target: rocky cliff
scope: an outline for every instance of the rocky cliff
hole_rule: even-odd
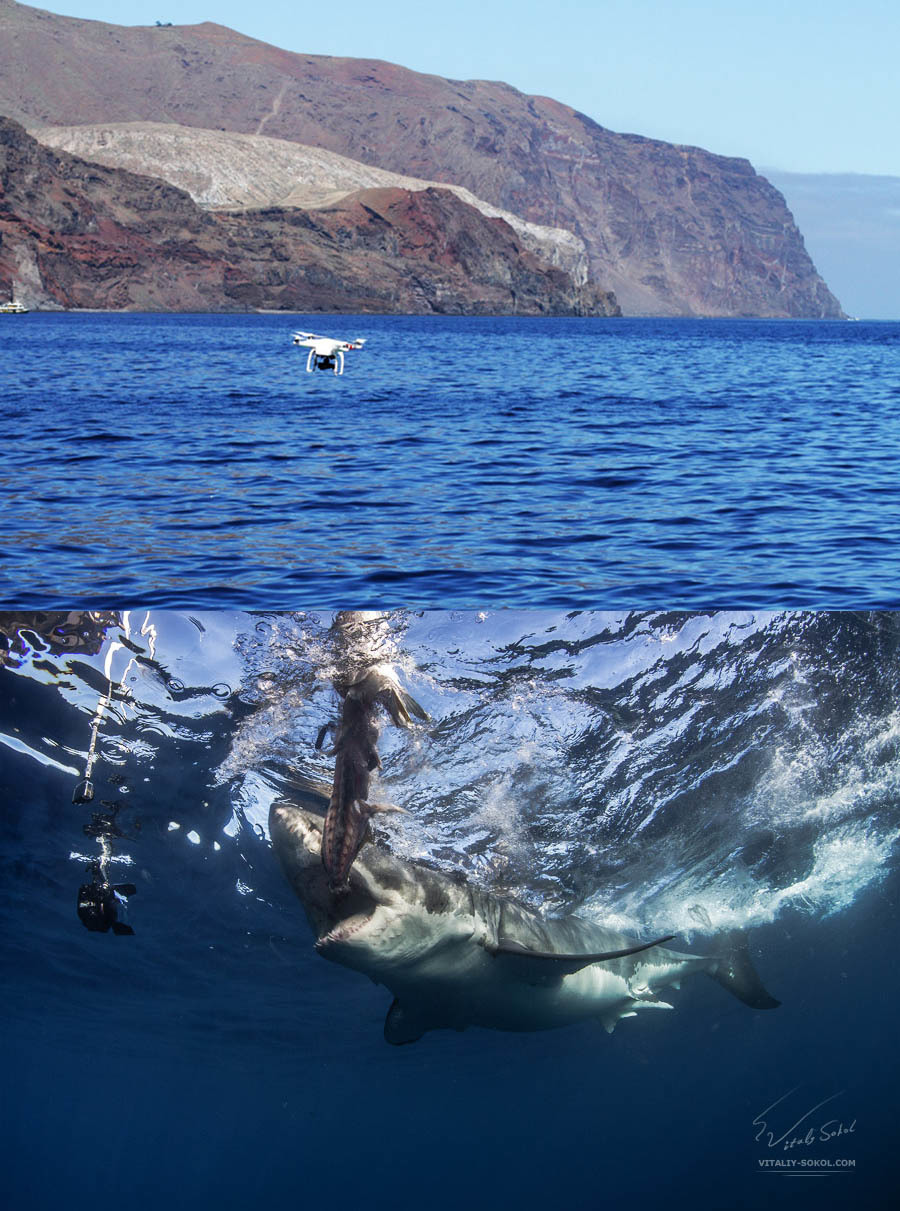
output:
[[[310,211],[288,208],[209,213],[198,207],[186,192],[158,180],[89,162],[40,144],[15,122],[0,118],[0,292],[9,293],[15,282],[20,298],[34,306],[195,310],[274,308],[304,312],[329,311],[429,313],[609,314],[615,310],[614,300],[585,286],[576,286],[569,274],[538,259],[523,247],[511,227],[501,219],[488,218],[447,190],[364,189],[333,205]]]
[[[745,161],[610,131],[557,101],[524,95],[503,84],[422,75],[388,63],[291,54],[216,25],[163,28],[127,28],[59,17],[0,0],[0,109],[28,123],[53,124],[152,121],[265,135],[322,148],[389,171],[466,187],[479,198],[531,222],[569,230],[585,242],[592,279],[614,288],[627,313],[828,317],[841,315],[839,305],[817,274],[782,196]]]
[[[331,151],[264,136],[147,122],[32,128],[30,132],[42,142],[88,160],[163,179],[189,192],[195,201],[207,208],[289,207],[314,208],[334,204],[363,189],[386,188],[419,191],[434,187],[437,183],[391,172],[355,161]],[[588,260],[584,242],[564,229],[535,224],[485,202],[460,185],[444,185],[458,197],[490,217],[505,219],[528,251],[571,274],[579,285],[588,279]]]

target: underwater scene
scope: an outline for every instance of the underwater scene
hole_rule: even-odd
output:
[[[563,610],[531,609],[250,612],[147,609],[0,614],[0,776],[3,784],[4,1174],[8,1206],[248,1207],[287,1206],[598,1208],[894,1207],[899,1186],[896,1156],[897,855],[900,832],[900,613],[878,612]]]

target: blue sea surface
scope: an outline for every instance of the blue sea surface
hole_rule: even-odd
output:
[[[0,615],[0,944],[4,982],[0,1052],[4,1206],[49,1211],[68,1205],[136,1211],[340,1206],[395,1211],[683,1208],[888,1211],[897,1201],[898,853],[900,830],[900,614],[864,612],[581,612],[569,610],[386,611],[363,621],[361,642],[425,708],[430,718],[403,730],[382,716],[377,792],[407,812],[377,818],[375,844],[549,916],[572,913],[647,938],[676,933],[678,949],[706,955],[738,930],[779,1009],[751,1010],[701,973],[607,1033],[597,1020],[537,1033],[435,1030],[410,1046],[390,1047],[381,1036],[391,992],[317,954],[302,908],[279,870],[267,834],[268,805],[333,776],[333,758],[313,742],[338,707],[333,683],[349,653],[332,614],[146,610],[60,620],[38,614]],[[110,876],[138,887],[121,911],[135,935],[86,932],[76,914],[77,891],[105,847]],[[93,803],[71,801],[92,752]]]
[[[899,529],[900,323],[237,315],[46,314],[0,320],[0,407],[6,438],[0,481],[3,509],[0,600],[21,605],[147,604],[234,607],[475,605],[896,606]],[[348,355],[346,375],[305,374],[306,354],[290,344],[294,327],[368,340],[365,349]]]

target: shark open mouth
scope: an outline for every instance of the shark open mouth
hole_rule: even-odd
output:
[[[359,914],[343,921],[316,940],[315,948],[320,951],[328,946],[346,942],[359,932],[372,920],[372,916]]]
[[[377,876],[367,869],[367,863],[362,860],[355,862],[349,871],[348,886],[336,891],[332,889],[320,855],[322,840],[322,817],[289,803],[274,806],[269,819],[275,848],[287,876],[304,905],[309,920],[317,936],[315,947],[321,953],[353,941],[374,922],[377,911],[384,900]]]
[[[332,945],[346,943],[366,928],[373,920],[378,906],[376,901],[361,882],[351,876],[351,886],[350,891],[341,895],[332,895],[332,900],[329,925],[339,915],[337,922],[317,939],[315,946],[320,952]]]

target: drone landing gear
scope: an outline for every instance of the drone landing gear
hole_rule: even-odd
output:
[[[337,351],[332,355],[325,355],[317,354],[315,349],[311,349],[307,361],[306,369],[308,373],[314,370],[332,370],[335,375],[344,375],[344,355],[342,351]]]

